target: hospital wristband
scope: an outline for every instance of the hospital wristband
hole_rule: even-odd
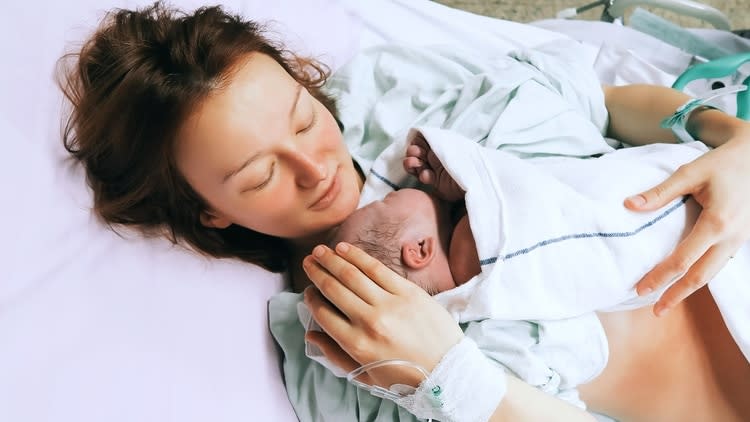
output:
[[[487,422],[494,412],[505,394],[507,387],[506,375],[503,369],[490,361],[479,349],[475,342],[466,336],[460,342],[451,348],[432,371],[427,379],[422,382],[413,394],[394,400],[397,404],[421,419],[431,419],[443,422]]]
[[[693,111],[700,108],[717,109],[708,103],[719,97],[724,95],[731,94],[748,89],[743,85],[737,85],[735,86],[729,86],[719,89],[710,91],[703,96],[691,99],[676,109],[675,113],[661,121],[661,127],[665,129],[671,129],[680,143],[692,142],[696,140],[689,132],[686,127],[689,118]]]

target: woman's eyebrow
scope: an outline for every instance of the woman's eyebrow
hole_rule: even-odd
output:
[[[258,152],[243,162],[238,168],[227,173],[224,177],[222,181],[222,184],[226,182],[232,177],[240,172],[249,165],[255,160],[260,157],[261,153],[259,152]]]

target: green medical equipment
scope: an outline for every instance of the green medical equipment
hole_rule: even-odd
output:
[[[707,62],[694,65],[690,67],[677,78],[672,87],[676,89],[681,90],[690,82],[697,79],[703,79],[718,78],[730,75],[738,70],[740,66],[750,61],[750,52],[727,56]],[[746,120],[750,120],[750,75],[741,83],[749,88],[737,94],[737,117]]]

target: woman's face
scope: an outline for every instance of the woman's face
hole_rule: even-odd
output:
[[[230,75],[230,83],[206,99],[186,122],[180,131],[176,154],[178,168],[190,184],[208,203],[210,208],[202,217],[203,224],[210,227],[223,228],[233,223],[263,233],[290,239],[302,239],[316,235],[340,223],[356,208],[359,198],[360,181],[335,120],[328,110],[297,82],[274,60],[264,54],[253,54]]]

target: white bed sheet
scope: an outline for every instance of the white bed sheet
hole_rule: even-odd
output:
[[[3,240],[0,252],[0,421],[199,421],[296,420],[284,392],[276,350],[267,329],[266,300],[284,287],[282,277],[236,261],[207,259],[168,244],[164,239],[144,239],[137,235],[117,236],[94,218],[89,210],[92,201],[80,168],[65,162],[60,139],[60,94],[52,79],[54,63],[71,41],[81,41],[108,8],[142,6],[147,1],[76,0],[72,2],[19,1],[6,4],[0,20],[4,64],[0,70],[0,122]],[[547,42],[563,36],[545,29],[482,17],[447,8],[426,0],[387,0],[362,2],[354,0],[288,0],[274,3],[261,0],[225,0],[226,8],[259,19],[276,19],[275,27],[294,49],[316,55],[336,68],[360,48],[387,40],[422,44],[453,43],[469,48],[505,50]],[[179,0],[176,5],[189,10],[202,2],[194,0]],[[587,48],[588,59],[602,61],[597,47]]]

